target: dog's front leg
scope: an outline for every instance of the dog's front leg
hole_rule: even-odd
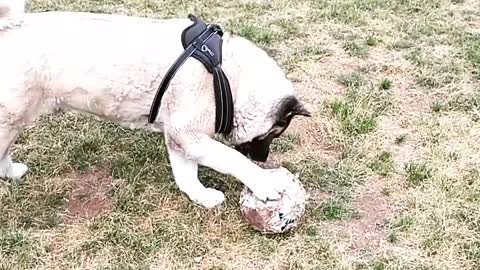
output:
[[[198,185],[196,176],[197,167],[192,164],[200,164],[211,168],[221,173],[232,175],[248,187],[254,194],[258,198],[262,200],[273,199],[279,199],[280,193],[284,191],[284,186],[282,181],[275,181],[278,179],[272,179],[272,175],[268,173],[237,151],[205,135],[193,134],[189,136],[181,136],[181,140],[175,140],[174,147],[181,149],[187,159],[197,163],[190,163],[189,168],[189,175],[195,175],[190,177],[189,185],[197,184],[197,189],[206,193],[199,196],[205,198],[208,194]],[[181,179],[186,179],[186,170],[177,172]],[[181,165],[177,159],[177,169],[181,170],[186,167],[184,161]],[[193,187],[185,187],[190,193]]]
[[[9,153],[9,149],[17,135],[19,131],[6,125],[4,127],[0,126],[0,178],[5,178],[15,180],[20,180],[26,173],[28,169],[26,165],[19,163],[13,163],[10,157]]]
[[[169,147],[168,146],[169,157],[172,170],[175,181],[179,189],[183,192],[194,202],[207,208],[212,208],[222,203],[225,199],[224,194],[217,190],[204,187],[198,178],[198,164],[195,162],[186,158],[179,152]]]

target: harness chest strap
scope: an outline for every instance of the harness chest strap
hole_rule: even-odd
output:
[[[193,57],[202,63],[205,67],[213,76],[213,81],[215,97],[216,113],[215,133],[229,134],[233,125],[233,100],[229,82],[227,77],[221,68],[222,58],[222,38],[223,33],[221,29],[218,25],[208,25],[196,17],[190,14],[188,18],[194,22],[182,32],[181,40],[185,51],[180,55],[169,69],[163,79],[158,89],[150,110],[148,122],[153,123],[157,117],[162,97],[166,91],[172,79],[176,73],[189,57]]]

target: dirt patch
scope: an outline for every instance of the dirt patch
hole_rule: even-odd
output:
[[[336,222],[327,226],[329,232],[339,238],[348,239],[348,241],[344,241],[340,248],[341,250],[348,251],[349,256],[366,259],[372,257],[389,249],[390,244],[388,241],[388,230],[386,226],[388,220],[393,213],[393,209],[390,204],[387,197],[383,193],[383,183],[378,179],[374,179],[369,181],[358,189],[356,193],[359,196],[353,201],[353,206],[358,212],[359,218]]]
[[[342,150],[336,139],[337,139],[334,134],[334,123],[330,122],[327,118],[323,116],[311,118],[297,118],[296,121],[292,123],[287,133],[296,135],[300,137],[300,149],[296,149],[297,152],[321,152],[329,156]]]
[[[266,163],[259,165],[265,168],[274,168],[279,166],[284,162],[291,163],[295,163],[306,159],[315,157],[317,159],[327,163],[334,163],[343,149],[341,144],[338,139],[334,134],[334,130],[333,123],[319,117],[314,117],[313,119],[307,118],[298,118],[293,122],[291,124],[285,135],[291,134],[300,138],[298,144],[290,151],[286,153],[280,153],[272,152],[269,157]]]
[[[314,111],[321,107],[324,103],[332,97],[344,95],[345,87],[338,82],[338,78],[343,75],[357,71],[360,66],[359,60],[343,57],[340,53],[336,54],[332,53],[332,55],[323,57],[322,59],[315,61],[310,61],[303,63],[296,72],[291,75],[296,81],[295,86],[302,100],[308,101],[307,108]]]
[[[71,176],[73,188],[66,202],[66,211],[64,219],[66,223],[72,223],[87,219],[91,219],[108,212],[112,209],[113,204],[109,192],[111,190],[113,179],[109,170],[101,168],[95,168],[81,174],[75,174]]]
[[[389,204],[388,199],[383,193],[383,183],[379,180],[373,180],[368,182],[357,191],[359,195],[354,202],[354,206],[362,218],[351,221],[348,227],[351,232],[355,236],[355,240],[351,247],[358,249],[363,249],[367,248],[371,250],[377,250],[387,239],[387,232],[385,226],[389,216],[393,211]]]

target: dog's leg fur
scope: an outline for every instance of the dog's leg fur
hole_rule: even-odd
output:
[[[214,189],[204,187],[198,178],[198,164],[195,162],[185,158],[176,150],[169,148],[169,157],[172,170],[178,188],[183,192],[194,202],[208,208],[212,208],[222,203],[226,199],[223,193]]]
[[[25,79],[21,77],[10,74],[3,69],[0,74],[5,75],[4,79],[0,80],[0,178],[19,180],[26,173],[28,169],[26,165],[12,162],[10,155],[9,150],[15,140],[24,128],[35,121],[41,114],[42,107],[46,113],[50,108],[41,88],[29,87],[30,85],[23,87]]]
[[[25,165],[20,163],[13,163],[9,153],[9,148],[13,143],[20,131],[20,128],[17,128],[9,124],[7,120],[9,116],[9,112],[5,102],[3,105],[0,98],[0,178],[6,178],[16,180],[18,180],[24,176],[29,168]],[[0,0],[0,32],[4,30],[19,26],[22,22],[21,17],[25,11],[25,7],[27,0]],[[2,84],[0,91],[4,91],[4,95],[8,97],[10,93],[9,94]],[[8,77],[8,75],[2,73],[2,75]]]
[[[19,180],[27,171],[28,169],[26,165],[19,163],[13,163],[10,158],[9,151],[10,146],[13,142],[17,136],[18,132],[12,129],[5,127],[0,127],[0,178],[7,178],[15,180]]]
[[[175,142],[167,133],[167,141],[169,146],[170,156],[174,158],[171,162],[173,172],[177,171],[175,177],[179,186],[187,195],[203,205],[213,206],[212,203],[221,203],[224,198],[220,191],[211,189],[207,189],[197,180],[197,167],[196,163],[209,167],[221,173],[230,174],[247,186],[258,198],[262,200],[279,198],[279,192],[284,192],[284,187],[279,179],[271,179],[271,173],[270,175],[239,152],[213,139],[206,135],[197,134],[188,136],[182,136],[180,141],[177,135]],[[179,152],[174,149],[181,149]]]

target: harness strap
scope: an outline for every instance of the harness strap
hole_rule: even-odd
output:
[[[214,69],[213,77],[214,79],[214,85],[216,104],[216,127],[217,133],[221,133],[226,134],[230,133],[233,125],[233,101],[229,82],[227,77],[221,68],[217,66]]]
[[[166,91],[172,79],[178,70],[189,57],[193,57],[199,61],[205,66],[209,73],[213,74],[213,80],[216,108],[216,114],[215,133],[229,134],[233,126],[233,100],[229,82],[227,77],[221,68],[221,49],[222,41],[221,37],[223,33],[219,26],[215,25],[207,25],[202,21],[190,14],[188,18],[195,22],[182,32],[182,44],[185,50],[176,60],[166,73],[158,89],[150,110],[148,122],[153,123],[157,117],[162,97]]]
[[[181,66],[191,55],[195,49],[193,46],[191,46],[181,54],[174,63],[169,69],[163,79],[158,89],[150,110],[148,122],[153,123],[157,117],[160,106],[161,100],[169,85],[171,80]]]

